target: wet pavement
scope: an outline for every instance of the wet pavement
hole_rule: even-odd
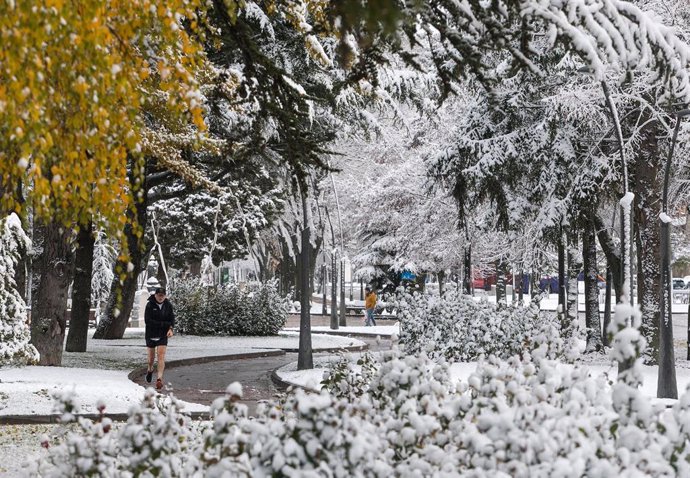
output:
[[[169,390],[179,399],[189,402],[210,405],[216,398],[224,396],[227,386],[233,382],[240,382],[243,387],[243,401],[249,408],[249,415],[253,414],[259,401],[276,398],[277,394],[284,393],[286,389],[274,383],[271,378],[271,372],[291,362],[297,361],[297,353],[287,353],[284,355],[226,360],[173,367],[166,369],[164,378]],[[375,338],[365,337],[356,337],[368,344],[370,351],[388,350],[391,346],[390,339],[382,339],[378,342]],[[135,378],[135,382],[146,387],[143,376]],[[314,354],[315,358],[320,354]]]

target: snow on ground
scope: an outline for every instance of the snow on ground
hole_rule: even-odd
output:
[[[297,370],[297,362],[292,362],[285,365],[276,371],[276,373],[280,379],[291,384],[312,390],[320,390],[321,386],[320,383],[323,379],[325,374],[340,360],[341,355],[327,355],[329,356],[314,357],[313,365],[314,369],[302,370]],[[362,354],[354,353],[350,357],[354,360]]]
[[[86,353],[63,353],[63,367],[40,367],[0,368],[0,416],[27,415],[47,415],[53,413],[52,393],[57,390],[75,392],[83,413],[95,413],[95,404],[99,399],[105,403],[107,413],[125,413],[131,405],[142,400],[144,388],[130,381],[127,376],[130,371],[146,364],[143,328],[131,328],[126,330],[124,338],[119,340],[99,340],[89,339]],[[232,355],[269,350],[297,349],[299,341],[298,332],[286,331],[277,336],[265,337],[204,337],[176,335],[170,340],[166,357],[168,361],[208,356]],[[46,453],[40,446],[40,435],[46,434],[51,436],[64,429],[64,425],[47,425],[0,425],[0,476],[21,476],[24,462],[30,457],[38,459]],[[313,334],[312,347],[316,353],[320,350],[365,345],[361,341],[352,338],[319,334]],[[197,404],[185,403],[185,409],[189,411],[206,411],[208,407]]]
[[[689,294],[690,290],[686,291],[682,290],[674,290],[674,301],[672,305],[672,312],[675,314],[688,314],[688,304],[682,302]],[[550,293],[540,301],[540,309],[546,311],[553,311],[557,310],[558,300],[558,294]],[[475,290],[475,294],[473,298],[478,301],[482,300],[486,300],[490,303],[496,303],[496,298],[495,293],[482,290]],[[584,312],[585,295],[581,292],[578,296],[579,311]],[[600,291],[599,300],[600,311],[604,312],[605,306],[605,299],[602,291]],[[531,294],[523,294],[523,304],[528,305],[531,300]],[[508,293],[506,298],[507,304],[512,304],[512,294]],[[612,298],[612,311],[615,307],[615,294]]]
[[[55,391],[74,391],[81,413],[97,413],[96,403],[99,399],[106,405],[106,413],[126,413],[133,404],[140,403],[144,395],[144,388],[129,380],[125,371],[100,370],[94,369],[34,366],[34,367],[0,369],[0,416],[17,415],[48,415],[52,413],[54,404],[53,395]],[[207,411],[208,407],[196,404],[187,403],[184,408],[189,411]]]
[[[130,381],[127,376],[132,369],[146,365],[146,353],[144,343],[144,329],[127,329],[124,339],[117,340],[89,340],[86,353],[64,353],[63,367],[40,367],[0,368],[0,416],[23,415],[51,415],[53,402],[51,395],[54,390],[75,390],[83,406],[83,413],[95,413],[94,403],[100,398],[105,399],[107,413],[125,413],[131,404],[142,400],[144,388]],[[165,361],[211,356],[234,355],[268,350],[297,349],[299,342],[298,332],[286,331],[277,336],[261,337],[205,337],[177,335],[170,339]],[[363,346],[364,342],[353,338],[318,334],[313,334],[312,339],[312,348],[315,352],[326,349]],[[189,404],[189,410],[207,410],[199,405]]]
[[[40,460],[44,459],[48,451],[41,447],[41,436],[45,434],[50,437],[58,435],[65,427],[64,425],[48,424],[38,424],[36,425],[8,425],[0,426],[0,477],[16,477],[25,475],[22,471],[26,466],[27,460]]]
[[[399,322],[394,325],[390,326],[342,326],[335,330],[334,330],[327,326],[312,326],[311,328],[312,332],[318,332],[319,334],[312,336],[317,338],[320,334],[325,333],[342,335],[353,334],[361,334],[374,335],[389,336],[400,333]],[[299,331],[299,327],[291,327],[283,329],[286,331]]]

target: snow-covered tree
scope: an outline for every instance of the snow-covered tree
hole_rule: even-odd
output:
[[[30,240],[23,230],[21,222],[16,214],[12,214],[0,220],[0,365],[23,365],[37,362],[39,358],[36,348],[30,344],[30,331],[27,322],[26,304],[18,290],[15,281],[15,272],[20,259],[20,249],[27,250],[30,246]]]

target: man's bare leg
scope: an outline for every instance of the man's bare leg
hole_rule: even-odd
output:
[[[158,362],[157,365],[157,378],[162,380],[165,366],[165,357],[167,346],[158,346],[157,349]]]
[[[153,369],[155,354],[155,348],[147,347],[148,359],[148,364],[147,371],[152,373]]]

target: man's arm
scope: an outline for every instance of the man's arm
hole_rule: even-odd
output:
[[[145,325],[150,325],[151,321],[151,303],[147,301],[145,308],[144,318],[145,320]]]

